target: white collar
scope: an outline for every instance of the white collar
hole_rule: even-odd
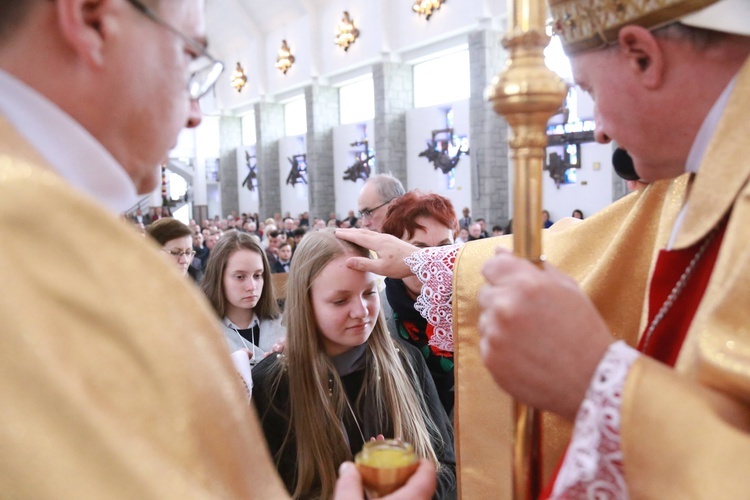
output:
[[[138,195],[134,183],[114,157],[79,123],[48,99],[6,72],[0,69],[0,112],[55,170],[60,175],[76,188],[104,205],[115,214],[119,214],[133,207],[138,202]]]
[[[704,120],[693,143],[686,163],[685,172],[697,173],[701,162],[720,119],[725,109],[736,82],[736,74],[714,104]]]
[[[715,130],[724,112],[731,94],[735,86],[737,76],[735,75],[714,104],[704,120],[692,145],[685,167],[685,172],[697,174]],[[672,249],[678,233],[682,225],[686,213],[689,200],[686,201],[676,219],[666,248]]]

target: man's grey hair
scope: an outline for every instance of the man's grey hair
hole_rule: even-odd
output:
[[[653,36],[663,40],[670,40],[690,44],[698,51],[704,50],[724,41],[730,36],[726,33],[699,28],[685,25],[679,22],[674,22],[651,31]],[[604,49],[609,51],[613,54],[620,50],[616,40]]]
[[[395,177],[389,174],[384,173],[371,176],[366,182],[366,184],[371,184],[375,186],[377,194],[383,203],[386,203],[405,194],[405,190],[401,182]]]
[[[689,26],[676,22],[653,31],[654,36],[658,38],[675,40],[676,41],[691,43],[696,49],[701,50],[705,49],[725,39],[729,36],[725,33]]]

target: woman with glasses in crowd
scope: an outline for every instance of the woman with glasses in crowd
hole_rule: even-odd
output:
[[[177,220],[172,218],[162,218],[147,226],[146,233],[154,239],[161,246],[163,251],[169,254],[184,276],[188,274],[197,282],[201,279],[201,271],[191,266],[195,252],[193,249],[193,232],[188,226]]]

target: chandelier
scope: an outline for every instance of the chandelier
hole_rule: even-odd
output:
[[[275,65],[279,70],[286,74],[289,69],[293,64],[295,62],[295,58],[292,54],[286,40],[282,40],[282,45],[278,52],[277,61]]]
[[[435,11],[439,10],[442,5],[447,1],[445,0],[415,0],[412,7],[413,11],[421,15],[425,15],[427,20],[429,20],[433,13]]]
[[[239,62],[237,62],[236,68],[231,76],[231,85],[238,93],[242,91],[247,81],[247,77],[244,70]]]
[[[334,42],[348,52],[349,46],[355,42],[359,35],[359,30],[354,25],[353,21],[350,17],[348,11],[344,11],[342,20],[338,23],[335,34]]]

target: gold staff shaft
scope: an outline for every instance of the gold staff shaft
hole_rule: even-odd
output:
[[[549,42],[545,29],[546,8],[543,0],[509,0],[510,25],[503,39],[503,45],[509,52],[506,68],[494,81],[489,95],[495,111],[504,116],[511,128],[509,143],[514,170],[513,242],[515,255],[537,263],[541,263],[541,224],[542,196],[541,183],[547,143],[546,127],[549,119],[560,107],[567,92],[567,85],[545,65],[543,51]],[[514,406],[515,414],[513,473],[513,499],[536,500],[542,486],[540,415],[534,408],[516,402]]]

